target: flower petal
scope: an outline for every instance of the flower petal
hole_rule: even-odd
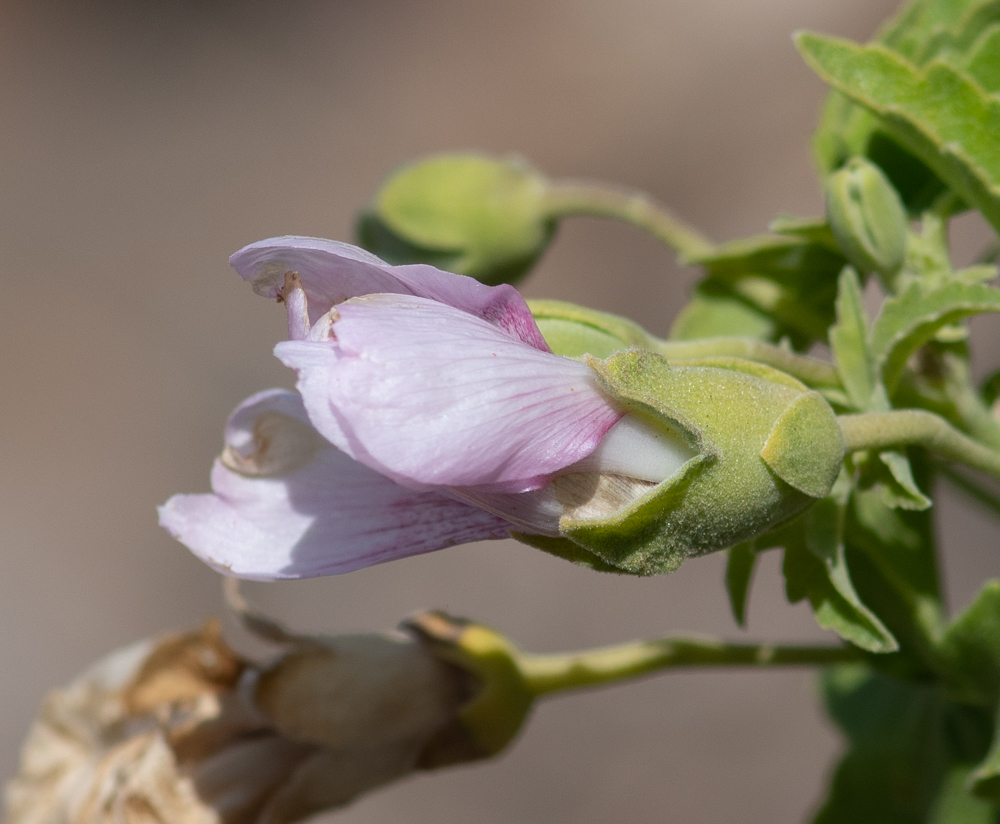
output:
[[[514,340],[485,321],[454,308],[418,297],[380,294],[357,298],[339,306],[332,332],[334,341],[285,341],[274,348],[279,360],[299,372],[299,388],[311,421],[323,436],[361,463],[407,486],[481,487],[497,492],[523,492],[543,486],[554,474],[589,455],[621,414],[597,388],[594,373],[587,365],[538,350]]]
[[[436,492],[422,492],[406,489],[354,461],[321,438],[310,425],[298,395],[282,390],[271,390],[249,398],[231,416],[226,432],[227,449],[214,466],[211,479],[214,494],[176,495],[160,508],[160,524],[211,566],[230,575],[265,580],[335,574],[467,542],[507,537],[508,523],[489,513]]]
[[[284,236],[260,241],[246,246],[230,257],[230,263],[244,279],[252,283],[254,290],[262,296],[275,298],[279,296],[286,272],[293,271],[300,275],[309,304],[310,321],[314,323],[332,307],[350,298],[374,293],[409,294],[441,302],[482,318],[541,351],[550,352],[522,296],[511,285],[487,286],[470,277],[452,274],[424,264],[393,266],[357,247],[335,241],[310,237]]]

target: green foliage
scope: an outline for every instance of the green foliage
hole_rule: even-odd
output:
[[[815,340],[825,340],[827,329],[832,321],[837,277],[846,261],[843,255],[824,240],[800,231],[788,234],[762,235],[718,246],[709,253],[690,258],[688,262],[702,266],[708,276],[699,290],[700,303],[695,322],[684,314],[671,336],[685,338],[713,329],[721,329],[727,319],[738,321],[741,336],[762,336],[769,331],[763,320],[771,323],[770,339],[787,336],[797,348],[805,348]],[[737,307],[750,309],[737,312]]]
[[[875,385],[874,361],[868,345],[869,321],[864,305],[861,287],[857,273],[847,266],[840,275],[836,307],[837,322],[829,330],[829,342],[837,369],[848,398],[856,410],[868,409]]]
[[[934,685],[907,682],[875,673],[862,666],[846,665],[828,671],[821,682],[827,710],[849,740],[849,750],[834,772],[829,796],[814,820],[814,824],[852,824],[871,821],[881,824],[977,824],[997,821],[996,809],[970,795],[963,786],[972,766],[982,759],[988,745],[991,720],[983,711],[949,701]]]
[[[926,294],[918,284],[912,284],[903,294],[887,299],[871,330],[871,349],[874,359],[876,372],[890,391],[894,389],[908,360],[920,346],[930,340],[943,327],[976,314],[1000,311],[1000,291],[980,284],[971,285],[958,282],[953,282]]]
[[[922,70],[882,45],[860,46],[849,41],[809,34],[799,34],[796,42],[807,61],[822,78],[876,116],[880,128],[922,161],[963,200],[979,209],[995,228],[1000,228],[1000,142],[995,138],[1000,131],[1000,100],[991,96],[964,72],[936,59]]]
[[[845,498],[849,490],[849,480],[842,476],[833,495],[817,503],[796,523],[773,538],[784,550],[783,570],[788,601],[794,603],[807,598],[819,625],[836,632],[845,640],[871,652],[880,653],[894,652],[899,646],[892,634],[875,613],[863,603],[854,586],[846,559],[844,542]]]

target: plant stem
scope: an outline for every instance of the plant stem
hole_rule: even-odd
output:
[[[922,410],[909,409],[880,413],[868,413],[842,416],[838,418],[848,452],[863,450],[884,450],[898,446],[915,445],[922,446],[944,457],[996,476],[1000,478],[1000,453],[966,436],[938,415]]]
[[[681,668],[750,666],[757,667],[798,666],[820,666],[864,660],[864,652],[849,646],[811,646],[756,644],[736,644],[713,640],[681,639],[657,639],[571,653],[545,655],[519,654],[519,665],[531,691],[536,696],[628,680],[664,670]]]
[[[600,183],[554,182],[547,189],[544,200],[544,208],[547,217],[588,216],[618,219],[644,230],[677,251],[684,260],[696,258],[711,251],[714,245],[695,229],[674,216],[644,193],[605,186]]]

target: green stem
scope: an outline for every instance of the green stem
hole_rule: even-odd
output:
[[[696,258],[711,251],[714,245],[695,229],[673,215],[646,195],[640,192],[608,187],[597,183],[555,182],[548,187],[544,199],[544,209],[547,217],[587,216],[611,218],[623,221],[646,231],[678,252],[683,259]]]
[[[864,653],[856,648],[847,646],[817,646],[736,644],[713,640],[681,639],[658,639],[572,653],[545,655],[522,654],[518,656],[519,666],[531,692],[536,696],[618,682],[670,669],[702,667],[733,667],[823,666],[864,660]]]
[[[838,418],[848,452],[864,450],[883,450],[906,445],[922,446],[944,457],[996,476],[1000,478],[1000,452],[991,449],[961,433],[943,418],[927,411],[910,409],[879,413],[868,413],[842,416]]]

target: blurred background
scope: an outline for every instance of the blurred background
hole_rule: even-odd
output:
[[[43,694],[115,647],[164,630],[190,627],[223,610],[217,577],[157,528],[155,507],[175,492],[205,491],[226,415],[245,395],[293,380],[269,353],[285,331],[283,310],[255,296],[227,266],[227,255],[252,240],[288,232],[351,239],[353,216],[394,166],[425,153],[458,148],[521,153],[549,175],[588,177],[642,187],[720,241],[761,230],[776,213],[817,214],[822,206],[807,146],[824,89],[798,57],[788,35],[800,27],[866,40],[895,6],[894,0],[700,0],[512,0],[486,4],[461,0],[78,2],[0,3],[0,216],[2,421],[0,428],[0,776],[9,777]],[[815,807],[841,743],[817,707],[810,672],[675,674],[544,703],[517,744],[497,762],[415,777],[328,817],[341,822],[716,822],[799,822]],[[723,557],[698,559],[662,579],[628,580],[587,572],[511,541],[456,548],[336,578],[247,587],[256,603],[300,630],[383,630],[418,608],[437,607],[496,625],[528,650],[553,651],[681,631],[775,640],[822,640],[807,608],[785,606],[776,556],[765,558],[753,592],[748,634],[733,625],[722,585]],[[694,278],[666,249],[628,227],[580,219],[566,224],[525,290],[530,296],[563,298],[630,316],[665,335]],[[947,496],[940,507],[949,594],[955,607],[968,602],[981,579],[1000,572],[994,529],[972,506]],[[1000,362],[997,325],[975,328],[980,373]],[[964,219],[955,233],[960,257],[971,258],[988,233],[976,220]]]

